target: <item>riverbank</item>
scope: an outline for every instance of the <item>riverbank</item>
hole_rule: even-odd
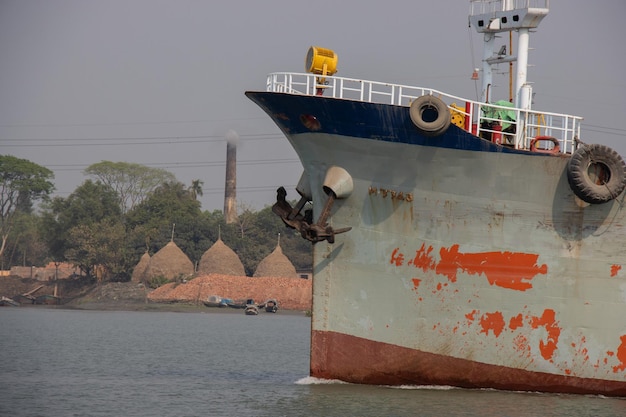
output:
[[[142,284],[133,282],[116,282],[100,283],[83,279],[76,280],[40,281],[32,279],[15,277],[0,277],[0,295],[15,299],[20,299],[20,295],[34,291],[31,296],[54,295],[56,290],[60,304],[54,307],[73,309],[92,310],[157,311],[186,312],[231,311],[241,313],[241,310],[229,308],[208,308],[203,303],[211,294],[234,299],[243,299],[252,298],[259,303],[271,298],[278,300],[280,311],[289,311],[300,312],[311,311],[311,281],[302,279],[240,277],[217,275],[209,275],[195,278],[183,283],[169,283],[155,290],[146,287]],[[21,302],[23,306],[32,306],[31,301],[22,297]]]
[[[217,296],[237,300],[253,299],[258,303],[262,303],[269,299],[277,300],[281,309],[306,311],[311,309],[312,293],[312,286],[310,280],[294,278],[270,277],[259,277],[255,278],[227,275],[212,274],[198,277],[184,283],[168,283],[149,293],[146,298],[150,302],[171,303],[180,302],[194,304],[201,304],[211,296]]]

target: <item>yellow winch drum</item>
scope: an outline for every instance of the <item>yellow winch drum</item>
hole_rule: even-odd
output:
[[[305,70],[310,73],[322,75],[332,75],[336,73],[337,61],[338,58],[334,51],[327,49],[314,46],[311,46],[308,51],[305,63]]]

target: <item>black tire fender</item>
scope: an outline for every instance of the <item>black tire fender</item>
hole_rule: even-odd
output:
[[[601,204],[617,198],[626,188],[626,165],[620,155],[610,147],[598,144],[580,146],[573,154],[567,165],[567,175],[569,184],[574,194],[584,201],[591,204]]]
[[[451,123],[451,117],[449,108],[442,100],[437,97],[430,95],[424,95],[413,101],[410,106],[410,116],[412,121],[421,133],[426,136],[433,137],[443,134],[449,127]]]

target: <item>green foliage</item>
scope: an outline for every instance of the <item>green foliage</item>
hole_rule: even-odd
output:
[[[4,253],[12,226],[16,217],[20,213],[30,213],[33,202],[40,200],[45,201],[54,188],[52,181],[54,174],[48,169],[25,159],[21,159],[10,155],[0,155],[0,256]]]
[[[221,229],[221,238],[225,244],[235,251],[243,264],[247,275],[252,276],[260,262],[268,255],[275,250],[280,234],[280,244],[284,254],[288,257],[297,269],[312,269],[312,248],[311,243],[301,238],[299,234],[292,229],[286,227],[282,221],[271,211],[271,207],[267,207],[256,213],[247,207],[238,217],[238,223],[225,225],[222,211],[204,214],[209,218],[207,223],[210,228],[207,235],[208,245],[199,250],[200,255],[217,240],[217,234]]]
[[[194,180],[193,180],[191,185],[189,189],[189,191],[194,199],[197,199],[198,196],[203,196],[203,192],[202,187],[204,184],[204,182],[198,179]]]
[[[148,195],[146,199],[132,210],[128,212],[126,218],[128,231],[130,229],[135,253],[140,256],[144,253],[147,245],[149,251],[153,254],[168,243],[174,236],[174,240],[179,247],[193,262],[198,261],[202,253],[198,247],[206,245],[206,225],[200,209],[200,203],[187,191],[182,183],[176,182],[163,184]]]
[[[199,207],[191,195],[185,192],[182,184],[169,184],[158,189],[127,215],[128,226],[133,244],[132,251],[137,262],[148,246],[150,254],[155,253],[169,242],[172,237],[172,224],[175,224],[174,241],[197,267],[202,256],[219,238],[238,255],[248,276],[252,276],[260,262],[275,249],[280,235],[280,242],[283,252],[291,261],[297,269],[310,269],[312,265],[312,248],[311,243],[302,239],[298,233],[286,227],[282,221],[267,207],[257,213],[247,208],[239,214],[237,223],[226,225],[222,211],[200,212]]]
[[[162,169],[148,167],[137,163],[103,161],[90,165],[85,171],[85,173],[94,177],[115,191],[118,199],[118,203],[122,213],[126,213],[140,203],[153,191],[164,183],[175,181],[175,176],[171,173]],[[201,190],[201,183],[197,185]]]
[[[80,248],[81,243],[87,244],[86,235],[90,232],[102,231],[106,226],[119,228],[122,224],[121,211],[117,201],[117,195],[111,188],[101,183],[95,183],[88,179],[66,199],[55,197],[46,208],[42,216],[42,231],[53,261],[73,261],[89,274],[93,272],[93,263],[89,254],[92,249],[88,248]],[[106,245],[102,248],[112,248]]]
[[[169,280],[165,277],[161,275],[152,278],[150,278],[146,281],[146,285],[150,288],[155,289],[169,282]]]
[[[120,274],[124,271],[124,249],[125,232],[124,227],[118,219],[109,217],[97,222],[79,224],[69,229],[69,244],[65,252],[65,256],[68,261],[78,266],[88,276],[95,275],[95,267],[101,267],[105,278]]]
[[[312,264],[312,246],[292,229],[288,229],[269,207],[257,212],[242,206],[236,223],[226,225],[222,211],[202,212],[196,196],[202,195],[202,182],[196,179],[189,188],[175,180],[153,183],[173,178],[172,174],[144,169],[136,164],[114,163],[104,161],[89,167],[87,172],[98,177],[99,181],[87,180],[66,198],[57,197],[45,203],[41,215],[32,214],[28,209],[35,199],[44,197],[51,190],[36,180],[14,207],[24,207],[15,218],[19,220],[11,234],[13,244],[10,254],[10,264],[26,263],[38,264],[50,261],[68,261],[80,267],[87,276],[94,276],[96,268],[104,273],[104,280],[128,280],[134,267],[146,250],[152,255],[162,248],[172,239],[197,267],[203,253],[220,238],[237,253],[243,264],[247,275],[253,275],[260,262],[275,249],[280,235],[280,247],[297,269],[310,269]],[[168,281],[163,277],[157,277],[147,284],[155,288]],[[134,188],[127,183],[135,180],[144,183]],[[44,178],[47,171],[40,171]]]
[[[56,197],[50,206],[51,212],[61,222],[68,225],[74,225],[82,223],[91,223],[100,221],[103,219],[111,217],[121,218],[121,211],[117,204],[117,196],[114,190],[107,186],[99,182],[95,182],[87,180],[65,199]]]
[[[9,233],[7,242],[9,242],[3,257],[2,266],[20,265],[24,266],[37,265],[44,265],[49,261],[48,256],[48,249],[41,235],[41,217],[33,213],[17,212],[13,220],[13,225]]]

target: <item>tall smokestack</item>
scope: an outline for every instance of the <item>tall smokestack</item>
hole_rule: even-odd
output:
[[[226,165],[225,188],[224,213],[226,224],[231,224],[237,222],[236,195],[236,151],[239,138],[238,134],[235,131],[231,130],[226,133],[227,146]]]

